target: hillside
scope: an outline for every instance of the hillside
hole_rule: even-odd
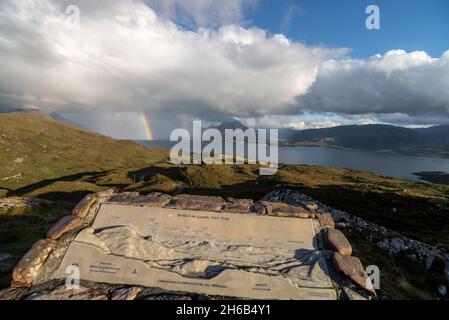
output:
[[[445,154],[449,151],[449,126],[437,126],[428,128],[412,129],[388,125],[352,125],[348,126],[341,126],[329,128],[301,130],[296,132],[289,140],[289,145],[322,145],[374,150],[389,150],[408,153]]]
[[[47,179],[51,179],[68,180],[76,180],[72,175],[81,176],[85,173],[100,172],[120,168],[127,168],[140,167],[160,161],[166,156],[166,151],[158,150],[150,150],[130,141],[118,141],[98,134],[85,131],[61,122],[56,121],[44,115],[36,113],[9,113],[0,115],[0,189],[7,190],[11,190]]]

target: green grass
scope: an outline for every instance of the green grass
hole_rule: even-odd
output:
[[[118,141],[98,134],[85,131],[53,120],[43,115],[22,113],[11,113],[9,114],[0,114],[0,188],[7,189],[13,189],[39,182],[45,179],[60,179],[64,178],[77,180],[71,175],[77,175],[87,172],[100,172],[120,168],[137,168],[161,161],[167,156],[164,150],[151,150],[130,141]]]
[[[72,205],[67,203],[57,203],[50,206],[44,206],[32,209],[28,208],[16,208],[9,210],[4,210],[0,209],[0,252],[6,252],[12,255],[14,261],[18,261],[29,249],[35,242],[45,237],[48,231],[50,226],[66,215],[70,214]],[[0,289],[10,284],[12,268],[0,272]]]
[[[231,166],[219,165],[175,166],[167,163],[168,155],[164,150],[147,149],[131,141],[118,141],[66,125],[37,114],[0,114],[0,197],[7,196],[36,197],[56,201],[55,206],[22,212],[0,212],[0,252],[7,252],[19,257],[37,240],[44,237],[50,226],[61,217],[67,214],[72,207],[88,193],[114,188],[118,191],[137,191],[144,193],[159,191],[169,193],[178,192],[182,188],[184,193],[258,199],[275,189],[288,188],[305,193],[330,206],[356,215],[418,240],[449,249],[449,186],[437,185],[394,179],[371,173],[339,168],[298,165],[281,165],[275,176],[259,176],[257,166],[249,165]],[[411,264],[404,259],[394,259],[377,249],[371,235],[365,235],[349,230],[348,235],[354,247],[355,255],[360,257],[364,265],[375,264],[380,266],[383,280],[382,291],[388,298],[429,298],[434,296],[435,285],[444,280],[435,275],[443,274],[435,271],[425,272],[420,266]],[[1,276],[0,286],[6,282],[9,272]],[[17,179],[3,179],[20,175]]]

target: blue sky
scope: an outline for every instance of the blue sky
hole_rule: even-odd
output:
[[[311,45],[324,45],[330,47],[347,47],[353,49],[351,56],[357,58],[366,58],[378,53],[382,54],[392,49],[403,49],[407,51],[423,50],[434,57],[439,57],[449,46],[449,1],[445,0],[335,0],[261,0],[254,9],[247,12],[246,17],[249,24],[265,29],[272,33],[282,33],[292,39]],[[372,3],[380,8],[381,18],[381,30],[369,30],[365,28],[365,8]]]

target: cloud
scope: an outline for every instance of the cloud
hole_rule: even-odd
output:
[[[290,27],[296,16],[302,12],[301,7],[295,4],[290,4],[286,6],[285,5],[282,11],[283,11],[283,16],[280,27],[281,32],[285,33]]]
[[[110,1],[95,5],[83,0],[79,2],[81,13],[81,25],[79,31],[65,29],[64,7],[61,2],[51,1],[46,2],[25,0],[20,2],[7,1],[2,3],[0,14],[0,42],[0,62],[2,73],[0,80],[0,97],[22,107],[30,106],[52,111],[105,109],[115,111],[163,110],[167,112],[212,113],[247,116],[281,111],[294,103],[296,96],[305,94],[314,81],[320,59],[326,55],[341,54],[338,50],[331,51],[307,47],[299,43],[290,42],[282,35],[269,36],[261,29],[229,25],[215,29],[201,29],[197,32],[181,30],[175,23],[159,18],[153,10],[140,1]]]
[[[377,55],[366,60],[356,60],[350,59],[325,61],[321,66],[316,80],[307,95],[297,97],[298,105],[303,109],[316,111],[337,112],[351,114],[381,113],[388,114],[397,113],[413,115],[437,114],[447,116],[449,112],[449,50],[439,58],[432,58],[427,53],[420,51],[408,53],[402,50],[392,50],[383,55]]]
[[[79,0],[19,1],[5,0],[0,3],[0,110],[23,109],[39,109],[51,112],[161,112],[167,114],[184,114],[210,120],[218,120],[225,117],[259,118],[267,115],[292,116],[308,112],[327,112],[345,114],[403,114],[413,118],[425,113],[428,117],[447,116],[449,112],[449,51],[439,58],[432,58],[424,52],[407,53],[401,50],[395,50],[364,60],[350,59],[345,48],[333,49],[307,46],[289,39],[282,35],[271,35],[262,29],[243,27],[237,24],[223,25],[227,21],[240,21],[245,1],[224,1],[227,5],[218,6],[216,1],[164,1],[168,9],[176,7],[198,24],[207,26],[193,30],[186,30],[151,8],[142,0]],[[70,30],[65,27],[65,7],[70,4],[78,5],[81,11],[81,24],[79,30]],[[211,26],[210,17],[219,22],[218,26]]]

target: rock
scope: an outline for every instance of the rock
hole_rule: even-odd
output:
[[[251,211],[256,213],[260,215],[271,215],[272,213],[272,207],[270,203],[265,201],[259,201],[255,203],[254,203],[252,207],[251,206]]]
[[[329,228],[324,231],[325,233],[325,245],[327,249],[332,250],[338,252],[343,255],[348,256],[352,255],[352,248],[349,242],[345,236],[342,232],[336,229],[331,229]]]
[[[33,293],[26,298],[26,300],[47,300],[51,301],[62,300],[108,300],[108,296],[104,292],[88,288],[82,287],[78,289],[68,289],[64,286],[59,286],[53,290],[48,292]]]
[[[221,211],[225,204],[226,204],[223,198],[219,197],[207,196],[191,195],[184,194],[173,197],[172,201],[168,206],[178,209],[202,210],[207,211]]]
[[[437,290],[439,295],[443,297],[445,297],[447,295],[447,291],[448,291],[446,286],[442,285],[440,285]]]
[[[142,289],[138,287],[132,287],[130,288],[124,288],[118,289],[113,291],[111,295],[111,300],[135,300],[137,297],[142,291]]]
[[[383,239],[385,240],[380,241],[377,243],[377,247],[384,250],[388,250],[389,252],[390,246],[390,241],[387,239]]]
[[[51,228],[47,234],[48,239],[56,240],[66,233],[71,231],[81,225],[81,219],[75,216],[65,216]]]
[[[406,243],[406,242],[399,238],[394,238],[390,240],[389,256],[395,256],[399,254],[401,252],[409,249],[410,247],[410,245]]]
[[[335,229],[335,223],[332,217],[329,213],[325,212],[323,213],[315,213],[315,214],[319,221],[321,226],[324,228],[330,228]]]
[[[308,201],[304,203],[305,207],[310,210],[313,211],[318,209],[318,206],[316,202]]]
[[[337,252],[335,252],[332,259],[334,268],[339,272],[343,274],[353,281],[357,285],[361,288],[372,294],[375,294],[375,290],[372,287],[371,283],[365,270],[361,262],[358,258],[350,256],[344,256]]]
[[[313,218],[315,215],[311,212],[307,210],[302,207],[299,207],[281,203],[270,203],[271,208],[271,214],[269,215],[276,216],[286,217],[307,218]]]
[[[112,196],[107,202],[113,203],[117,203],[123,205],[147,206],[162,207],[169,203],[172,198],[168,195],[155,193],[151,194],[145,196],[133,193],[123,193],[116,195]]]
[[[74,208],[72,214],[77,217],[81,219],[85,218],[88,214],[91,208],[95,203],[97,201],[97,197],[93,194],[89,194]]]
[[[41,240],[36,243],[32,247],[19,262],[16,266],[13,271],[13,287],[21,287],[31,285],[37,276],[40,269],[48,256],[54,248],[55,244],[49,240]]]
[[[228,198],[228,203],[224,206],[223,211],[228,212],[244,213],[248,213],[250,211],[251,207],[253,204],[253,200],[249,199],[240,199]]]
[[[42,206],[50,206],[54,203],[53,202],[41,199],[35,198],[28,198],[13,197],[9,198],[4,198],[0,199],[0,207],[1,209],[8,210],[16,208],[27,208],[31,209],[38,208]]]
[[[104,191],[102,191],[97,193],[96,196],[99,197],[103,198],[112,196],[114,193],[114,189],[108,189]]]

